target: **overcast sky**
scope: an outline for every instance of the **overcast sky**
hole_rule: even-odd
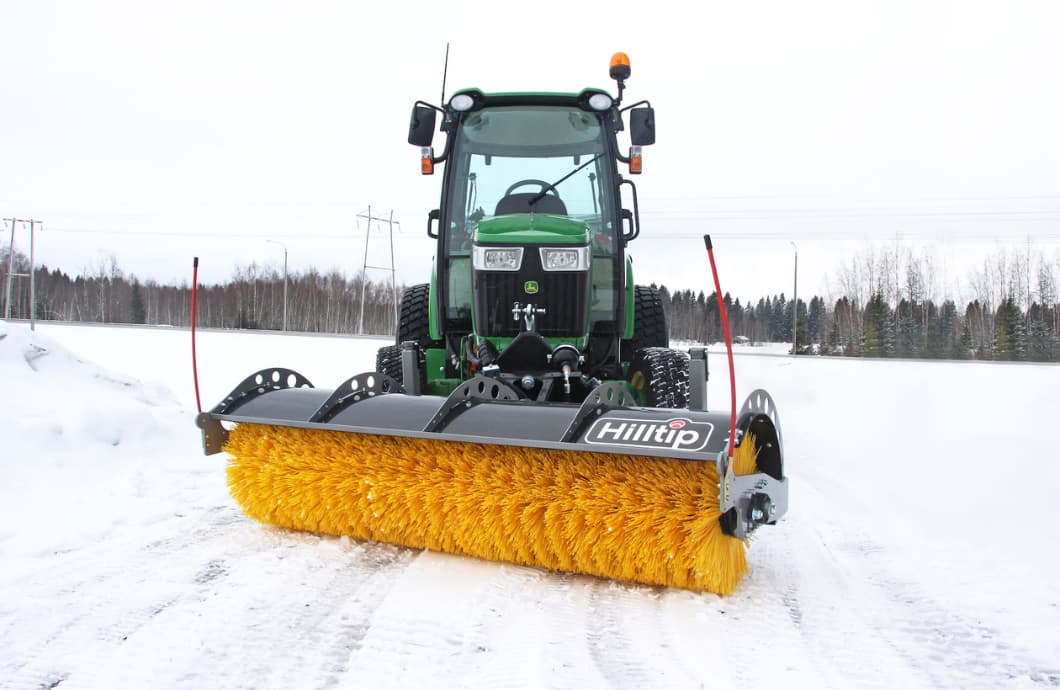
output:
[[[649,98],[657,112],[658,144],[646,150],[639,190],[643,234],[630,247],[638,280],[709,291],[709,268],[700,236],[713,233],[724,289],[744,298],[791,291],[793,242],[799,247],[800,294],[827,292],[826,276],[869,246],[929,246],[954,290],[970,264],[1006,247],[1060,256],[1060,2],[966,2],[828,0],[688,3],[424,4],[408,3],[151,2],[100,0],[85,2],[3,2],[0,16],[0,215],[44,220],[37,242],[37,261],[75,273],[114,254],[125,271],[162,281],[190,279],[191,257],[199,255],[203,282],[222,281],[241,263],[281,264],[285,244],[293,269],[336,267],[353,276],[363,263],[365,227],[355,216],[366,210],[395,214],[398,281],[427,281],[433,245],[425,236],[426,214],[438,201],[440,178],[419,175],[418,151],[406,143],[409,108],[417,98],[439,103],[445,43],[451,43],[447,96],[455,89],[577,91],[586,86],[614,87],[606,72],[611,53],[623,49],[633,61],[627,99]],[[373,226],[369,263],[390,264],[387,237]],[[16,245],[28,254],[28,231],[18,227]]]

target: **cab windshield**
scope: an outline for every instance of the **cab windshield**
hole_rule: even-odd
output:
[[[441,235],[446,277],[446,317],[457,330],[470,327],[472,292],[471,247],[475,228],[484,219],[518,213],[545,213],[565,216],[585,223],[590,232],[593,258],[592,297],[592,319],[612,319],[617,298],[616,285],[621,285],[620,265],[616,261],[618,214],[614,207],[614,161],[609,152],[605,129],[599,114],[573,107],[549,105],[524,105],[487,108],[463,115],[454,140],[446,172],[448,193],[443,207],[448,231]]]
[[[551,213],[584,221],[592,232],[596,249],[609,249],[612,229],[610,195],[601,191],[613,189],[603,128],[597,114],[576,108],[556,106],[513,106],[487,109],[467,114],[459,127],[453,150],[448,217],[450,241],[447,254],[464,255],[470,250],[470,239],[478,222],[486,218],[515,213]]]

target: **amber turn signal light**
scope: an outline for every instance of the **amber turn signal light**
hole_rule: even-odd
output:
[[[629,172],[632,174],[641,174],[642,170],[642,155],[640,146],[631,146],[630,150],[629,165]]]
[[[631,71],[630,63],[628,55],[623,52],[617,52],[611,57],[610,70],[610,75],[612,79],[619,80],[627,79],[630,75]]]

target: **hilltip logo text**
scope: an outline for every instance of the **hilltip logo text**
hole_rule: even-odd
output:
[[[596,445],[631,446],[687,451],[698,451],[705,448],[714,426],[709,423],[697,423],[685,418],[678,418],[656,421],[647,421],[642,419],[602,418],[595,421],[584,437],[584,442]]]

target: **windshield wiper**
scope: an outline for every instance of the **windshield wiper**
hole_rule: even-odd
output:
[[[555,190],[557,186],[574,175],[601,158],[604,154],[599,154],[589,160],[555,182],[550,184],[528,201],[528,206],[532,206],[543,198],[550,191]]]

